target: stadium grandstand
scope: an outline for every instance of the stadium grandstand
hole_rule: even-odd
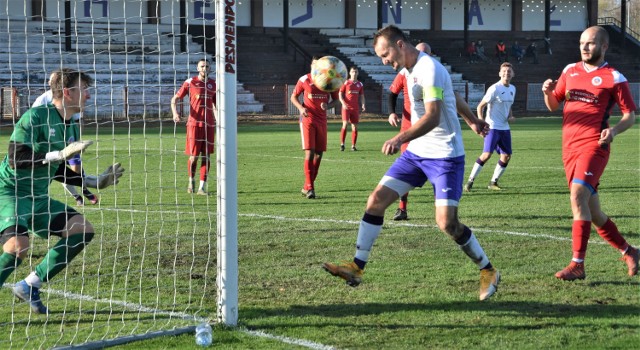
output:
[[[597,2],[572,0],[554,2],[546,1],[432,1],[425,3],[405,1],[385,1],[384,12],[377,8],[384,2],[315,0],[311,1],[292,1],[287,9],[280,3],[254,1],[238,2],[238,114],[252,116],[281,116],[294,113],[286,100],[296,79],[307,71],[312,56],[333,54],[350,66],[358,66],[367,89],[368,113],[384,114],[386,110],[386,91],[394,75],[393,70],[380,64],[371,47],[371,35],[379,25],[396,24],[406,31],[412,40],[428,42],[437,56],[450,72],[456,89],[475,107],[486,86],[495,80],[498,63],[493,54],[497,40],[504,40],[508,48],[517,40],[523,48],[535,41],[539,52],[539,65],[526,58],[517,67],[517,76],[514,83],[520,92],[514,110],[542,112],[541,96],[535,87],[543,77],[557,76],[566,63],[579,59],[574,49],[578,33],[587,26],[601,23],[609,30],[613,40],[608,55],[610,63],[624,72],[632,83],[640,81],[637,33],[621,27],[621,22],[611,18],[597,18]],[[17,8],[9,0],[2,0],[7,32],[1,35],[8,44],[0,48],[0,57],[12,63],[11,69],[0,74],[3,116],[18,116],[46,87],[47,72],[62,64],[77,63],[79,68],[87,68],[95,75],[100,98],[95,103],[115,105],[113,112],[121,116],[138,116],[152,109],[161,114],[169,110],[167,104],[177,84],[183,77],[193,73],[192,62],[198,56],[215,56],[214,29],[205,20],[214,18],[211,1],[180,1],[188,18],[180,20],[181,7],[170,1],[142,1],[140,5],[118,10],[118,1],[30,1]],[[470,64],[464,52],[467,42],[483,40],[489,62]],[[42,54],[61,50],[61,60],[54,60]],[[72,21],[64,21],[65,4],[69,4]],[[633,91],[638,94],[638,86],[633,84]],[[545,5],[550,15],[544,16]],[[465,12],[469,19],[465,24]]]

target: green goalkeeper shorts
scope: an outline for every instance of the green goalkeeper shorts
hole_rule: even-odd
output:
[[[17,225],[26,227],[32,232],[42,238],[47,238],[49,235],[50,222],[62,213],[77,213],[74,209],[59,201],[53,199],[46,195],[36,197],[30,196],[17,197],[13,189],[0,188],[0,232],[4,231],[6,228]]]

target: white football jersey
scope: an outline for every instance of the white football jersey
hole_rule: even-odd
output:
[[[459,157],[465,155],[461,133],[461,129],[456,110],[456,101],[450,75],[442,64],[425,53],[420,53],[418,60],[414,67],[408,70],[407,81],[407,86],[411,103],[411,118],[413,126],[425,113],[425,102],[441,101],[440,118],[440,124],[426,134],[411,141],[407,149],[411,152],[423,158],[436,159]]]
[[[487,103],[486,114],[485,118],[491,129],[502,130],[509,130],[510,128],[508,121],[509,113],[515,99],[516,87],[512,84],[505,86],[499,81],[488,88],[482,100]]]

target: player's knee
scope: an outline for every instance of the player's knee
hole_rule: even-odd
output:
[[[448,235],[453,238],[456,239],[458,234],[459,229],[458,231],[459,222],[448,217],[437,217],[436,222],[440,230]]]
[[[383,215],[387,207],[399,197],[396,193],[389,189],[385,189],[384,187],[377,187],[370,195],[368,199],[367,204],[366,212],[376,215]]]
[[[76,233],[72,235],[69,236],[78,236],[82,238],[82,239],[79,244],[86,245],[91,242],[95,235],[93,231],[88,231],[84,232]]]
[[[94,237],[94,232],[90,231],[83,233],[84,240],[83,241],[85,245],[91,242]]]
[[[17,256],[22,259],[26,257],[30,246],[29,241],[28,231],[26,227],[22,226],[11,226],[0,232],[0,244],[2,244],[4,252]]]

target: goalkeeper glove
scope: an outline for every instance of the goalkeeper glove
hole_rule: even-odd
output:
[[[123,174],[125,169],[121,165],[119,162],[110,166],[101,174],[97,176],[93,175],[86,176],[84,180],[86,187],[94,188],[99,189],[103,189],[110,186],[118,183],[120,178]]]
[[[80,153],[89,147],[94,141],[89,140],[81,141],[73,142],[66,146],[63,150],[59,151],[54,151],[46,153],[45,158],[43,161],[43,164],[47,164],[51,163],[62,162],[67,160]]]

